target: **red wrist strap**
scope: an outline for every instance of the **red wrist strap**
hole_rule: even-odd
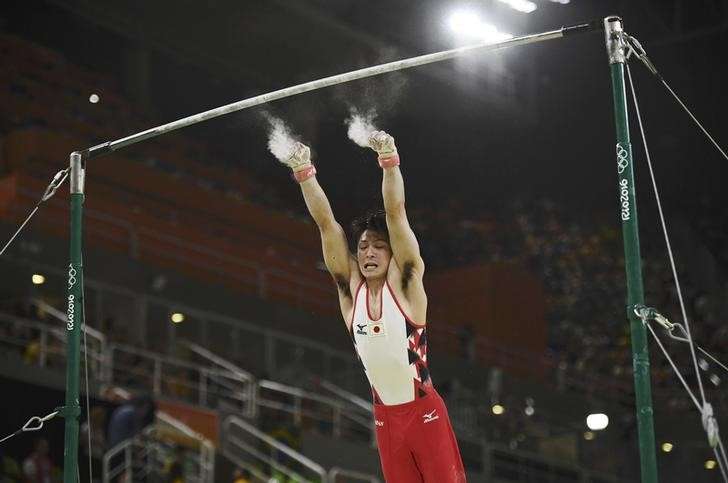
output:
[[[387,157],[379,157],[378,159],[380,167],[384,168],[388,168],[400,165],[400,159],[397,153]]]
[[[299,171],[294,171],[293,174],[295,180],[299,183],[301,183],[312,177],[316,175],[316,168],[312,165],[308,167]]]

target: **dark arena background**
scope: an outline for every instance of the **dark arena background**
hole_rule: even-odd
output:
[[[0,245],[5,247],[56,177],[57,186],[0,256],[0,468],[1,482],[384,482],[377,451],[371,389],[341,317],[334,284],[324,265],[319,234],[290,171],[273,156],[280,131],[310,146],[320,182],[342,227],[368,209],[382,207],[382,176],[375,153],[351,143],[352,118],[372,122],[396,138],[407,195],[407,213],[426,267],[428,363],[433,382],[447,405],[469,482],[511,483],[715,482],[726,481],[726,453],[718,427],[728,431],[728,162],[728,95],[728,3],[724,0],[372,0],[134,1],[112,0],[25,0],[0,2]],[[99,157],[84,156],[83,264],[69,261],[72,197],[78,171],[69,171],[69,154],[234,102],[337,74],[482,42],[496,43],[593,21],[593,31],[548,42],[464,53],[445,60],[330,86],[212,118]],[[614,128],[620,111],[612,84],[623,63],[631,67],[624,75],[633,164]],[[630,58],[610,65],[602,19],[619,15],[629,36],[615,36]],[[641,130],[632,94],[639,100]],[[670,87],[695,119],[672,97]],[[661,78],[645,67],[651,60]]]

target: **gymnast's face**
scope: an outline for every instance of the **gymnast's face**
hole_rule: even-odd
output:
[[[392,255],[391,249],[388,241],[385,236],[375,231],[369,230],[365,230],[359,239],[357,250],[357,258],[360,270],[365,279],[369,280],[373,280],[386,277],[387,272]]]

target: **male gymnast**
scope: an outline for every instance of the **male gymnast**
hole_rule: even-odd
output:
[[[428,370],[426,325],[427,297],[423,284],[424,264],[420,254],[418,242],[406,216],[403,178],[399,167],[400,161],[392,136],[382,131],[376,131],[369,138],[370,147],[377,152],[379,164],[383,171],[382,192],[385,211],[370,212],[352,224],[356,255],[350,253],[345,232],[335,218],[328,200],[315,176],[316,170],[311,162],[309,147],[297,142],[292,154],[284,163],[292,169],[295,180],[299,183],[307,207],[320,231],[325,264],[337,287],[341,312],[372,389],[376,435],[382,468],[386,481],[392,483],[464,483],[466,479],[458,447],[444,402],[433,386]]]

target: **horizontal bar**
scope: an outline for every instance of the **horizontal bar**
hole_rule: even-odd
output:
[[[157,136],[227,114],[303,93],[343,83],[454,58],[476,50],[490,51],[556,39],[572,34],[586,32],[598,28],[600,22],[587,22],[545,32],[516,37],[499,42],[483,42],[471,45],[377,65],[308,82],[249,98],[196,114],[113,141],[103,143],[88,149],[84,154],[89,158],[120,149]]]

